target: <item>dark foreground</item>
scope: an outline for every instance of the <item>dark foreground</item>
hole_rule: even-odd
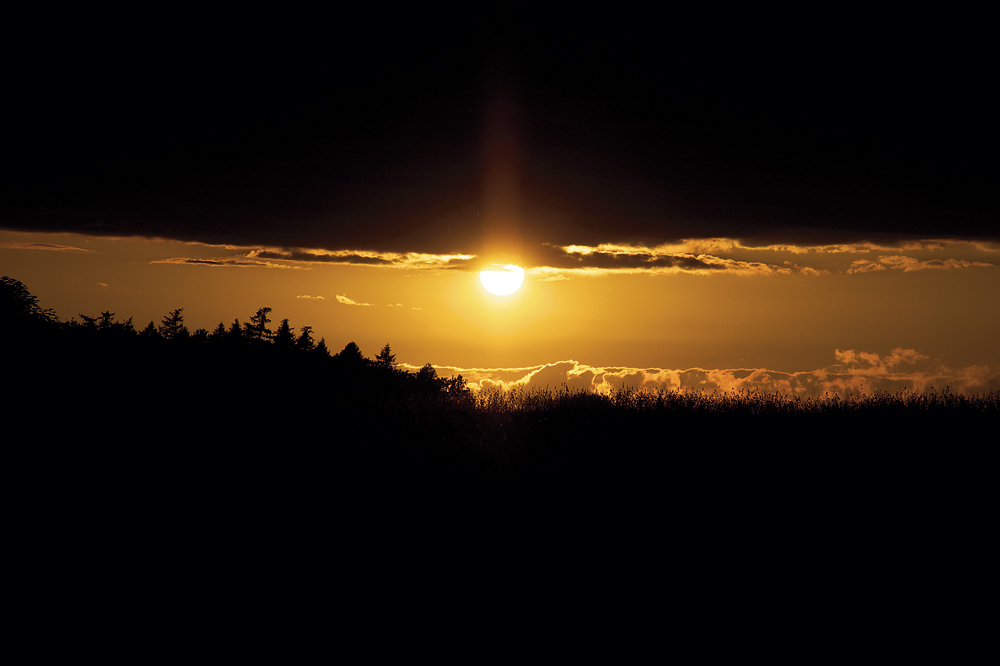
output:
[[[721,637],[711,629],[727,615],[738,624],[780,622],[780,633],[749,632],[744,639],[787,645],[788,636],[881,635],[895,641],[917,640],[892,624],[943,627],[944,616],[974,619],[953,610],[967,607],[992,562],[999,393],[969,398],[945,392],[802,400],[759,394],[711,395],[620,391],[610,397],[564,391],[472,394],[461,382],[395,370],[388,347],[379,360],[365,359],[355,347],[333,355],[292,339],[293,347],[244,335],[237,326],[211,334],[144,337],[107,317],[71,327],[46,324],[0,340],[5,360],[0,399],[10,570],[30,591],[18,601],[25,617],[67,617],[70,625],[108,617],[132,636],[163,636],[151,627],[176,627],[180,634],[228,632],[230,622],[270,629],[292,616],[297,631],[323,631],[334,621],[349,634],[394,626],[393,614],[426,618],[429,600],[446,599],[461,628],[481,617],[470,610],[498,600],[518,606],[506,621],[545,626],[547,608],[568,608],[601,629],[627,617],[628,633],[657,636],[665,619],[648,607],[672,609],[671,627],[689,627],[710,644]],[[235,630],[233,639],[249,646],[258,638]],[[107,615],[94,614],[97,601],[118,609]]]

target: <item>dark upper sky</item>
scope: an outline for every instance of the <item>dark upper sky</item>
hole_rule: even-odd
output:
[[[535,243],[657,242],[707,236],[808,242],[954,237],[999,239],[995,198],[997,143],[986,37],[973,26],[939,18],[922,24],[802,18],[795,28],[760,30],[737,18],[730,26],[636,16],[583,23],[545,20],[509,9],[506,14],[443,15],[435,28],[435,16],[344,15],[331,22],[317,17],[134,17],[126,33],[108,16],[25,20],[22,40],[4,47],[15,74],[6,81],[0,227],[152,235],[213,242],[330,248],[473,252],[515,238],[526,248]]]

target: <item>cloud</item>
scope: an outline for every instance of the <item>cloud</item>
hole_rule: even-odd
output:
[[[297,295],[296,298],[299,299],[323,300],[325,300],[326,299],[322,296],[301,295]]]
[[[699,274],[721,273],[756,274],[790,274],[791,268],[754,261],[727,258],[709,254],[695,254],[674,251],[668,248],[604,244],[597,246],[544,246],[539,262],[544,270],[543,279],[553,280],[564,279],[563,271],[594,275],[617,273],[674,273],[683,272]]]
[[[989,244],[942,240],[908,241],[892,245],[867,242],[827,245],[770,244],[760,245],[745,244],[736,238],[693,239],[652,247],[636,245],[604,244],[595,246],[575,245],[562,246],[546,245],[538,255],[538,266],[528,271],[542,281],[566,279],[566,274],[599,275],[618,273],[667,273],[762,275],[798,275],[814,277],[836,273],[856,274],[897,269],[907,272],[930,269],[954,269],[994,266],[985,260],[995,251]],[[855,259],[846,265],[840,256],[892,252],[873,259]],[[936,258],[929,255],[943,251],[964,254],[971,258]],[[810,265],[801,265],[801,259],[790,260],[803,255],[810,256]]]
[[[880,263],[867,260],[855,260],[851,265],[846,272],[849,274],[876,272],[886,271],[888,269]]]
[[[564,386],[572,390],[592,391],[607,394],[624,386],[637,389],[719,392],[756,391],[804,396],[845,395],[850,392],[884,392],[942,390],[947,387],[957,393],[982,393],[1000,389],[1000,370],[986,366],[970,366],[954,370],[914,349],[895,348],[887,354],[850,350],[834,350],[834,363],[824,368],[800,372],[784,372],[761,368],[708,369],[704,368],[673,369],[588,366],[573,360],[522,368],[461,368],[449,366],[435,366],[441,376],[463,375],[473,390],[492,388],[507,390],[514,388],[559,390]]]
[[[343,295],[337,295],[336,300],[340,303],[345,305],[369,307],[372,304],[366,303],[357,302]]]
[[[559,270],[554,268],[544,266],[540,267],[530,268],[525,270],[526,275],[530,276],[533,281],[542,282],[553,282],[571,280]]]
[[[200,266],[223,267],[252,268],[297,269],[301,267],[295,266],[290,266],[269,261],[261,261],[238,258],[218,259],[209,259],[182,257],[173,257],[164,259],[154,260],[149,263],[154,264],[196,265]]]
[[[527,252],[520,262],[532,280],[540,282],[561,282],[580,276],[596,277],[615,274],[671,274],[763,276],[771,275],[817,277],[838,273],[852,275],[893,270],[907,273],[926,270],[951,270],[995,267],[1000,244],[941,239],[904,241],[893,244],[865,242],[819,245],[775,244],[750,244],[738,239],[712,237],[652,246],[604,243],[595,246],[542,244],[535,253]],[[238,256],[200,257],[174,257],[155,260],[150,263],[245,268],[307,269],[318,264],[360,266],[389,269],[479,271],[483,263],[473,254],[392,253],[361,250],[330,251],[321,249],[245,247],[191,243],[218,251],[237,252]],[[66,246],[7,242],[0,247],[39,246],[45,248],[70,247]],[[875,258],[855,258],[859,254],[876,254]]]
[[[945,269],[966,268],[974,266],[981,267],[987,267],[993,265],[985,262],[972,262],[964,260],[947,259],[945,260],[934,259],[925,261],[921,261],[913,257],[909,257],[897,255],[896,256],[880,257],[879,261],[884,265],[894,269],[901,269],[905,272],[910,272],[931,269]]]
[[[987,262],[951,259],[937,259],[921,260],[913,256],[893,255],[891,256],[880,256],[877,261],[863,260],[855,260],[847,271],[848,274],[885,271],[890,270],[901,270],[905,272],[912,272],[925,270],[940,269],[948,270],[975,267],[989,267],[995,265]]]
[[[76,252],[91,253],[94,251],[67,245],[31,242],[0,241],[0,249],[44,250],[45,251],[68,252]]]
[[[951,232],[964,237],[997,240],[996,206],[982,160],[996,145],[984,86],[968,85],[989,75],[987,58],[967,58],[963,48],[939,48],[934,55],[953,76],[922,80],[922,94],[952,102],[932,107],[879,79],[896,53],[914,50],[898,39],[883,57],[867,53],[868,67],[841,71],[851,81],[831,94],[827,76],[798,80],[747,41],[732,80],[716,68],[715,58],[681,58],[685,49],[624,30],[595,49],[585,30],[563,30],[563,47],[552,53],[549,30],[484,21],[476,39],[458,40],[445,58],[424,30],[391,35],[371,57],[373,66],[329,76],[325,69],[358,51],[357,39],[341,39],[314,58],[285,43],[267,51],[267,66],[250,58],[234,65],[225,54],[247,53],[246,45],[219,35],[218,57],[205,52],[169,86],[169,104],[142,104],[143,114],[115,113],[132,102],[158,99],[158,79],[127,81],[89,48],[73,48],[82,71],[101,72],[93,100],[54,123],[44,109],[58,108],[73,73],[54,73],[53,85],[38,89],[30,77],[10,81],[9,98],[27,100],[9,110],[19,131],[5,143],[7,163],[21,165],[3,186],[1,224],[32,231],[73,231],[101,235],[136,235],[290,248],[319,248],[346,254],[287,260],[382,265],[396,260],[363,252],[475,253],[496,216],[489,208],[491,173],[511,182],[525,244],[663,243],[697,236],[823,243],[882,242]],[[512,77],[520,131],[509,131],[492,100],[497,58],[532,75]],[[819,48],[784,45],[812,72],[844,69]],[[380,86],[366,70],[389,72],[397,62],[407,62],[409,75]],[[515,165],[505,174],[489,139],[500,133]],[[119,43],[115,35],[105,35],[113,50],[155,48]],[[749,71],[767,71],[769,80],[741,81]],[[678,269],[669,258],[655,257],[645,263]],[[924,72],[928,63],[917,59],[903,68]],[[501,34],[507,57],[489,47]],[[613,268],[636,258],[603,257]]]
[[[318,249],[272,249],[252,249],[247,252],[246,257],[257,259],[269,259],[293,262],[337,264],[422,269],[470,269],[470,263],[476,255],[464,254],[433,254],[412,252],[406,253],[348,250],[334,251]]]

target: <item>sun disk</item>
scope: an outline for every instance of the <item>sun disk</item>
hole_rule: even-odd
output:
[[[513,294],[522,286],[524,278],[524,273],[523,269],[515,265],[505,265],[498,269],[483,270],[480,274],[480,279],[483,286],[489,293],[499,296],[507,296]]]

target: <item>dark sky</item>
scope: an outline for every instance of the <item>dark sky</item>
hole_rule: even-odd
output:
[[[803,17],[789,27],[761,29],[732,16],[729,25],[637,16],[549,21],[508,9],[505,14],[383,16],[354,14],[336,17],[133,16],[123,29],[108,16],[25,18],[21,39],[4,47],[13,74],[6,82],[0,227],[148,235],[250,245],[476,253],[491,242],[517,239],[526,253],[537,243],[657,242],[715,236],[810,243],[905,238],[999,238],[995,198],[997,138],[986,37],[972,20],[902,23],[899,19]]]

